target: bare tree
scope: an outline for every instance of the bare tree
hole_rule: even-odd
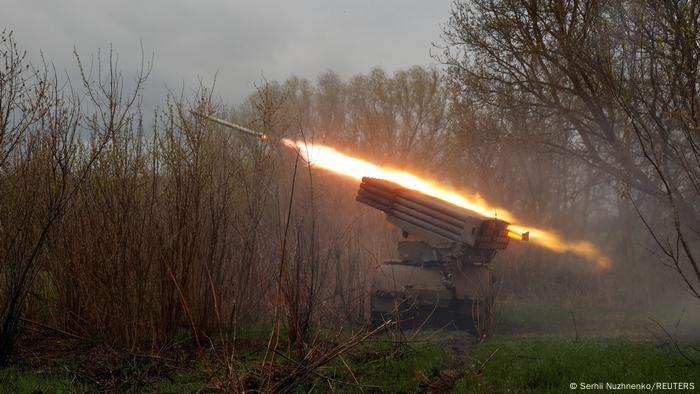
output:
[[[693,1],[663,3],[640,1],[601,2],[597,1],[560,1],[475,0],[455,2],[450,21],[444,32],[445,45],[442,59],[449,65],[452,80],[472,92],[481,105],[516,113],[531,119],[545,119],[549,125],[541,130],[543,144],[578,159],[611,176],[636,200],[655,200],[664,211],[656,213],[637,211],[644,216],[662,216],[672,223],[671,230],[660,222],[648,223],[649,229],[691,292],[697,297],[700,275],[692,245],[697,243],[700,226],[697,187],[697,44],[698,5]]]
[[[82,110],[80,97],[72,88],[69,82],[61,83],[55,70],[44,63],[39,70],[27,62],[24,54],[19,51],[10,33],[2,33],[4,68],[0,73],[0,99],[3,116],[0,133],[3,149],[0,169],[2,201],[2,244],[0,274],[2,281],[0,299],[2,309],[0,335],[0,361],[7,361],[20,328],[20,320],[35,278],[42,267],[54,227],[65,215],[78,190],[88,177],[95,162],[114,135],[115,122],[125,121],[103,107],[102,127],[89,134],[91,148],[87,148],[81,137]],[[114,63],[110,62],[109,76],[98,85],[106,95],[103,105],[112,109],[121,102],[120,77],[114,70]],[[97,104],[97,99],[83,74],[84,86],[90,99]],[[88,121],[98,125],[99,120],[94,116]],[[128,102],[133,105],[137,94]]]

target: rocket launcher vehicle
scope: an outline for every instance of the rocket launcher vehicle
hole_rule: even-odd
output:
[[[385,213],[387,221],[401,229],[406,239],[398,243],[399,261],[386,261],[378,266],[372,280],[370,308],[372,323],[377,325],[391,318],[410,325],[412,321],[417,325],[424,321],[439,327],[452,323],[475,335],[481,335],[481,325],[490,312],[493,300],[491,290],[495,279],[489,266],[498,251],[508,248],[509,239],[508,222],[494,217],[490,218],[442,200],[382,179],[363,177],[356,200]]]
[[[405,235],[409,234],[420,240],[428,243],[434,247],[445,247],[456,244],[484,256],[495,254],[495,251],[505,249],[508,245],[508,222],[495,218],[488,218],[469,210],[382,179],[364,177],[355,200],[384,212],[388,221],[401,229]]]
[[[405,323],[430,321],[441,327],[450,322],[476,335],[482,335],[480,327],[490,312],[493,299],[491,289],[495,280],[489,265],[498,251],[507,248],[509,241],[508,223],[495,217],[491,218],[386,180],[368,177],[363,177],[356,200],[385,213],[387,220],[402,230],[405,239],[398,242],[398,261],[386,261],[377,266],[371,282],[370,312],[372,324],[379,325],[391,318]],[[208,115],[192,112],[197,117],[258,138],[263,141],[270,141],[269,135]],[[527,241],[530,233],[523,233],[520,238]]]

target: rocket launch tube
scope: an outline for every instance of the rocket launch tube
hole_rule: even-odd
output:
[[[394,204],[400,204],[421,212],[431,217],[448,223],[457,227],[462,227],[466,219],[482,216],[477,214],[471,215],[465,213],[463,209],[449,206],[448,203],[436,201],[429,197],[407,189],[401,189],[383,188],[382,182],[376,182],[371,178],[363,178],[363,182],[360,186],[360,190],[370,194],[380,196]]]
[[[390,209],[371,199],[364,196],[359,195],[356,197],[356,201],[360,202],[367,205],[379,210],[386,212]]]
[[[427,214],[441,219],[450,222],[455,225],[459,226],[466,220],[473,217],[481,218],[483,216],[476,213],[470,214],[463,209],[425,195],[419,192],[407,189],[397,188],[389,182],[366,177],[362,180],[361,189],[380,194],[386,198],[390,196],[396,199],[396,202],[403,204],[407,202],[410,207],[417,210],[423,211]],[[416,203],[423,207],[412,206]]]
[[[407,189],[401,188],[390,182],[364,177],[356,200],[383,211],[387,214],[426,231],[457,242],[465,242],[464,236],[465,219],[470,218],[468,214],[429,198],[425,198],[419,193],[411,192]]]
[[[448,217],[436,211],[429,210],[418,204],[413,203],[400,197],[393,198],[388,193],[381,191],[379,194],[375,188],[362,187],[358,193],[358,198],[362,197],[362,202],[370,201],[374,204],[367,204],[383,211],[388,214],[393,214],[397,211],[407,215],[413,216],[417,219],[450,232],[456,237],[460,237],[463,231],[463,223]]]
[[[390,213],[393,203],[391,200],[368,192],[364,190],[360,190],[357,197],[372,201],[373,201],[376,206],[374,207],[385,212],[386,213]]]
[[[437,226],[421,220],[413,216],[405,214],[402,212],[392,210],[392,216],[424,229],[430,232],[440,235],[444,237],[452,240],[456,242],[463,242],[463,240],[458,236]]]
[[[363,182],[360,187],[360,190],[373,195],[377,195],[382,197],[392,202],[396,197],[396,193],[392,193],[392,192],[382,188],[371,185],[373,184],[368,184]]]
[[[458,237],[460,237],[464,229],[460,226],[456,226],[438,219],[437,220],[432,216],[416,210],[401,204],[395,204],[392,209],[392,214],[398,212],[415,217],[417,219],[441,228],[453,234]]]
[[[388,215],[396,217],[415,226],[419,227],[429,232],[437,234],[454,241],[461,241],[461,230],[453,225],[448,229],[449,224],[442,222],[433,221],[429,216],[401,205],[395,204],[392,206],[391,202],[381,197],[374,195],[361,189],[356,198],[357,201],[383,211]]]
[[[433,198],[412,190],[407,190],[402,193],[401,197],[412,200],[420,204],[446,215],[451,216],[460,221],[464,221],[471,217],[483,217],[475,212],[471,215],[465,212],[466,209],[457,207],[445,202],[439,201]]]
[[[438,211],[428,208],[424,205],[411,201],[401,196],[397,196],[396,202],[404,206],[408,207],[417,211],[425,213],[432,217],[439,219],[452,225],[458,227],[462,227],[464,223],[463,221],[450,216]]]
[[[386,211],[384,206],[371,199],[361,196],[357,196],[356,200],[377,209],[387,212],[387,216],[392,216],[422,229],[428,232],[439,235],[453,241],[460,242],[462,241],[458,235],[452,232],[408,214],[395,210]]]

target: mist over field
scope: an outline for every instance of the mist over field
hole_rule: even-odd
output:
[[[593,382],[627,384],[621,389],[693,390],[700,382],[700,35],[700,5],[696,2],[459,0],[436,2],[206,2],[152,2],[127,5],[90,2],[9,2],[2,7],[13,18],[0,21],[0,390],[12,392],[372,391],[377,392],[554,392],[598,388]]]

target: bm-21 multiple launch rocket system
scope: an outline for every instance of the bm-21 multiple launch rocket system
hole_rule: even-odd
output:
[[[489,266],[497,251],[506,248],[509,240],[507,222],[494,218],[487,218],[474,212],[385,180],[364,177],[355,200],[385,212],[387,221],[402,229],[404,240],[399,242],[398,248],[400,260],[387,262],[379,266],[373,278],[371,297],[371,311],[373,323],[378,324],[391,318],[410,325],[418,325],[427,320],[433,323],[444,324],[453,323],[474,333],[479,332],[491,304],[492,285],[494,281]]]
[[[498,250],[506,249],[509,240],[507,222],[494,218],[488,218],[466,209],[385,180],[363,177],[356,200],[384,212],[388,221],[401,229],[404,237],[398,246],[400,260],[387,262],[378,267],[372,281],[371,302],[372,321],[376,323],[395,318],[410,325],[427,321],[453,323],[477,334],[480,321],[488,312],[491,301],[493,279],[489,265]],[[196,116],[267,141],[268,135],[208,115],[192,112]],[[528,234],[524,233],[523,240],[527,239]]]

